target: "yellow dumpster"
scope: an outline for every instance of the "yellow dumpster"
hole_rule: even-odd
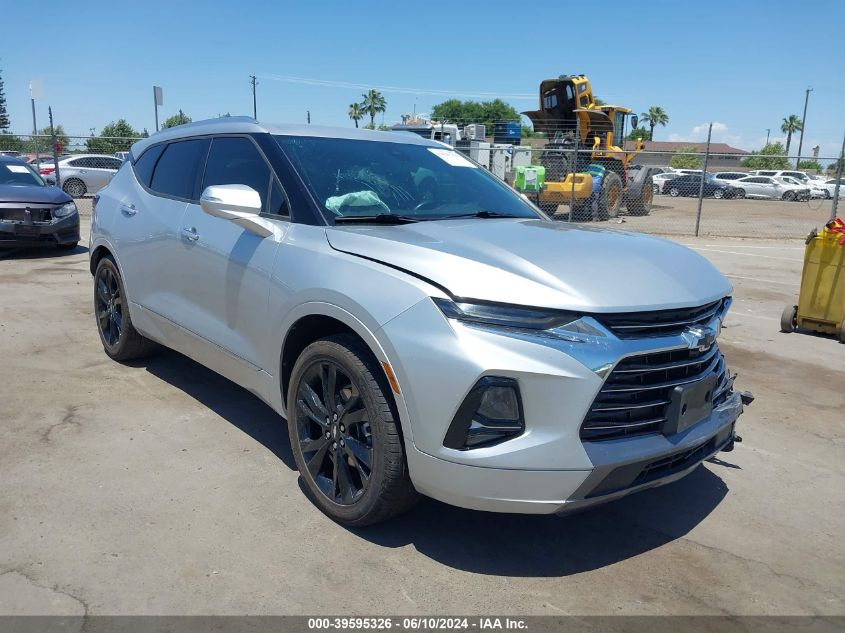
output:
[[[820,234],[814,230],[807,239],[798,305],[786,307],[781,317],[781,331],[792,332],[796,327],[813,330],[817,332],[837,335],[840,341],[845,343],[845,222],[840,217],[829,221]]]

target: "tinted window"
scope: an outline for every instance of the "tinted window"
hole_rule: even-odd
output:
[[[165,146],[163,145],[157,145],[147,149],[134,163],[135,171],[139,181],[147,187],[150,187],[150,183],[155,165]]]
[[[102,168],[116,170],[120,168],[122,161],[115,158],[103,158],[101,164]]]
[[[286,216],[290,215],[290,212],[286,196],[284,192],[276,179],[274,177],[272,184],[267,212],[271,214]]]
[[[87,164],[88,158],[80,158],[74,160],[68,161],[68,165],[75,167],[86,167],[91,166]]]
[[[204,161],[209,141],[204,138],[171,143],[167,146],[155,167],[150,188],[158,193],[185,199],[193,199],[199,171]]]
[[[251,140],[244,137],[220,137],[213,140],[206,165],[202,186],[203,191],[207,186],[230,184],[240,184],[249,186],[258,192],[261,197],[262,209],[266,210],[271,174],[270,168]]]

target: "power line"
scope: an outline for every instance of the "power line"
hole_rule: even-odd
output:
[[[270,74],[260,74],[262,78],[283,82],[325,87],[367,90],[373,88],[380,91],[419,95],[472,97],[479,98],[497,98],[521,100],[536,100],[538,95],[522,93],[507,94],[487,92],[461,92],[449,90],[392,86],[382,86],[360,83],[329,80]]]

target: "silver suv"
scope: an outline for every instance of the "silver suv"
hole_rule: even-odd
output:
[[[675,243],[641,235],[555,223],[495,177],[448,146],[413,135],[308,126],[266,127],[243,117],[183,125],[135,143],[128,160],[95,200],[90,245],[96,324],[106,354],[121,362],[152,352],[156,343],[174,348],[255,393],[287,420],[292,450],[306,488],[320,510],[347,525],[368,525],[407,509],[421,493],[455,505],[489,511],[557,514],[679,479],[719,450],[732,448],[743,403],[715,339],[730,304],[731,285],[706,259]]]

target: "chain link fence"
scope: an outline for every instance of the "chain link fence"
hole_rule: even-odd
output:
[[[14,134],[2,133],[0,137],[0,154],[15,156],[31,164],[48,184],[59,186],[75,198],[89,197],[106,185],[125,159],[131,145],[142,137],[110,137],[91,135],[86,136]],[[85,212],[85,204],[80,209]]]
[[[560,126],[555,139],[537,137],[523,138],[521,125],[483,124],[461,122],[403,126],[402,133],[411,132],[447,143],[524,194],[557,221],[604,226],[661,235],[777,239],[803,239],[813,229],[823,225],[845,205],[845,184],[841,157],[813,157],[816,169],[809,169],[804,156],[799,170],[797,156],[738,153],[717,145],[688,144],[672,152],[628,140],[621,151],[604,151],[600,146],[586,147],[575,130]],[[17,135],[0,133],[0,152],[30,160],[49,184],[56,184],[76,197],[90,196],[107,183],[137,138],[129,137]]]
[[[802,239],[814,228],[823,226],[834,214],[837,179],[841,181],[838,197],[845,197],[845,181],[835,173],[795,169],[796,157],[771,156],[767,165],[778,167],[756,169],[738,164],[733,165],[705,152],[651,152],[645,157],[642,152],[616,152],[611,154],[590,150],[548,150],[532,146],[486,147],[484,141],[457,148],[507,182],[522,190],[548,214],[560,221],[617,225],[621,229],[665,235],[780,239],[785,238]],[[544,167],[544,182],[541,192],[525,185],[523,173],[534,166]],[[590,174],[592,183],[581,182],[580,173]],[[836,164],[835,157],[820,161]]]

